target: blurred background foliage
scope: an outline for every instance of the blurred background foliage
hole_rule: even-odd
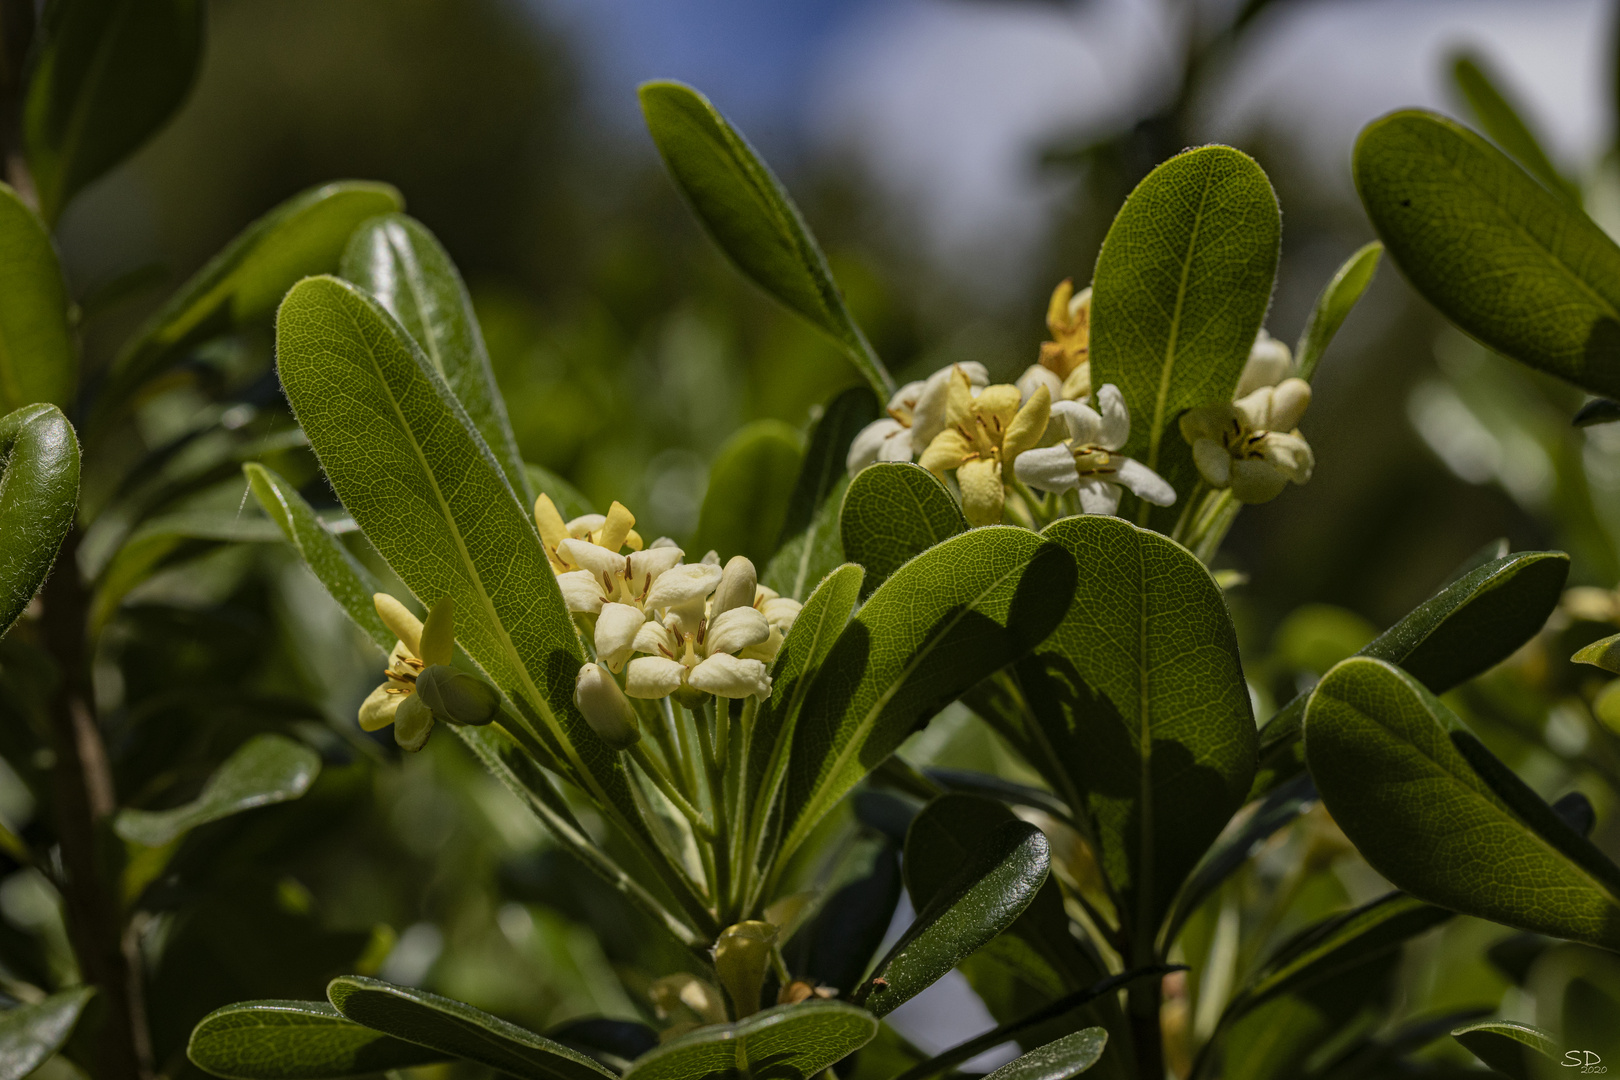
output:
[[[618,498],[637,512],[645,535],[691,536],[714,452],[742,422],[768,416],[801,428],[835,391],[858,381],[833,348],[743,282],[699,231],[641,133],[621,120],[635,79],[601,89],[602,51],[581,32],[577,5],[487,0],[215,0],[202,76],[176,122],[71,208],[60,233],[92,369],[196,266],[266,208],[309,185],[344,176],[389,181],[446,246],[469,283],[524,457],[572,479],[599,508]],[[355,729],[353,714],[379,663],[292,556],[275,543],[212,549],[143,585],[111,629],[96,664],[98,711],[110,720],[124,801],[158,808],[184,802],[223,755],[259,730],[290,730],[322,750],[325,769],[307,798],[204,827],[185,842],[185,915],[146,928],[156,1061],[174,1068],[189,1025],[215,1004],[246,997],[317,997],[330,974],[357,970],[428,987],[539,1028],[588,1015],[648,1015],[650,980],[684,966],[682,955],[547,842],[534,821],[450,738],[409,759]],[[1565,658],[1620,617],[1620,428],[1570,426],[1580,395],[1499,358],[1450,329],[1386,266],[1323,365],[1307,430],[1320,464],[1310,485],[1242,514],[1221,560],[1248,580],[1229,593],[1261,717],[1415,605],[1488,541],[1570,550],[1578,593],[1538,641],[1449,700],[1545,796],[1581,789],[1597,805],[1599,846],[1620,855],[1620,699],[1603,700],[1604,679]],[[973,9],[973,20],[1141,8],[1160,20],[1172,59],[1118,90],[1112,116],[1030,139],[1026,159],[1049,211],[1013,275],[966,273],[921,236],[918,210],[857,153],[763,122],[759,140],[804,209],[876,350],[901,379],[970,358],[1009,379],[1035,359],[1049,289],[1065,275],[1086,281],[1107,224],[1130,187],[1158,161],[1211,136],[1209,97],[1255,35],[1310,3],[1003,3],[921,0],[898,9]],[[1319,809],[1276,837],[1191,923],[1183,947],[1196,970],[1168,1003],[1172,1039],[1207,1031],[1242,965],[1306,921],[1378,894],[1383,887]],[[1556,1028],[1594,994],[1620,1008],[1620,965],[1594,952],[1456,919],[1389,962],[1387,1011],[1365,1021],[1385,1030],[1438,1011],[1480,1006]],[[301,484],[316,506],[336,505],[289,429],[262,327],[194,359],[121,433],[130,463],[228,405],[238,444]],[[1292,128],[1261,123],[1219,133],[1259,158],[1285,207],[1283,262],[1269,330],[1292,341],[1332,268],[1373,234],[1342,180],[1349,144],[1335,148],[1341,185],[1327,184]],[[44,968],[71,966],[44,880],[0,853],[0,934],[26,940]],[[907,746],[911,760],[1035,777],[958,705]],[[898,1022],[922,1044],[989,1021],[960,979],[919,999]],[[35,662],[25,628],[0,645],[0,731],[26,742],[23,706]],[[165,495],[178,508],[236,504],[242,484],[205,470]],[[1595,211],[1620,202],[1611,151],[1568,163]],[[39,800],[33,776],[0,777],[0,819],[26,838]],[[671,17],[606,2],[633,58]],[[85,478],[104,503],[131,496],[129,472]],[[685,3],[698,37],[738,5]],[[746,80],[716,101],[749,124]],[[170,975],[161,956],[189,936],[187,970]],[[1210,958],[1240,939],[1255,955]],[[808,5],[782,5],[787,34]],[[1445,56],[1421,60],[1441,86]],[[1476,5],[1520,13],[1544,5]],[[751,49],[746,36],[712,46]]]

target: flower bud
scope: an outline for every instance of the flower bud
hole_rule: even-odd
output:
[[[725,566],[719,583],[715,590],[709,614],[711,621],[724,612],[735,608],[752,606],[756,597],[757,587],[757,573],[754,564],[744,556],[738,555],[729,560]]]
[[[614,749],[623,750],[637,742],[640,737],[637,716],[631,704],[608,671],[596,663],[585,663],[580,669],[576,679],[575,702],[594,732]]]
[[[429,739],[434,723],[434,715],[418,694],[410,694],[402,700],[394,715],[394,731],[396,742],[403,750],[414,753],[421,750]]]
[[[431,665],[417,675],[416,692],[436,718],[450,723],[476,726],[489,723],[499,714],[501,703],[500,693],[477,676],[443,665]]]
[[[423,629],[423,623],[400,601],[391,595],[379,592],[373,596],[375,609],[388,630],[407,646],[413,656],[420,656],[420,639]]]
[[[731,999],[735,1015],[740,1019],[758,1011],[764,979],[776,938],[776,928],[769,923],[761,921],[745,921],[729,927],[720,934],[714,949],[716,973],[723,987]]]

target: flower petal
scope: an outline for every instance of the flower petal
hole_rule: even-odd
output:
[[[957,470],[957,480],[961,490],[964,515],[972,527],[1000,523],[1005,496],[1001,478],[1000,463],[992,459],[977,459],[964,464]]]
[[[1193,459],[1202,479],[1211,486],[1218,489],[1226,488],[1230,484],[1232,460],[1224,446],[1210,438],[1200,437],[1192,442]]]
[[[1050,419],[1052,394],[1045,384],[1039,386],[1013,417],[1003,438],[1001,459],[1004,467],[1014,464],[1020,454],[1037,446],[1043,437]]]
[[[1286,344],[1271,337],[1265,330],[1261,328],[1251,349],[1234,393],[1234,398],[1241,398],[1264,386],[1275,386],[1286,378],[1292,366],[1291,352]]]
[[[725,698],[766,697],[771,691],[771,681],[765,664],[758,660],[738,658],[728,653],[717,653],[696,666],[688,677],[691,687]]]
[[[741,650],[765,641],[770,636],[770,625],[763,613],[751,607],[738,607],[725,611],[714,619],[706,629],[704,645],[706,652],[711,655],[722,652],[735,654]]]
[[[1311,386],[1302,379],[1290,378],[1276,386],[1273,393],[1268,426],[1270,430],[1287,432],[1297,427],[1312,399]]]
[[[1026,451],[1017,458],[1014,470],[1016,477],[1025,484],[1045,491],[1058,492],[1073,489],[1080,481],[1072,451],[1066,443],[1055,446]]]
[[[1095,479],[1089,479],[1080,482],[1077,487],[1082,513],[1109,516],[1117,512],[1121,491],[1119,487],[1106,481]]]
[[[567,565],[557,556],[557,545],[568,536],[567,527],[550,497],[542,493],[536,500],[534,513],[537,529],[555,569],[559,571],[568,569]]]
[[[972,452],[972,446],[953,426],[940,431],[922,454],[919,464],[937,476],[942,476],[944,472],[958,468]]]
[[[877,460],[884,462],[909,462],[913,459],[916,446],[913,434],[910,429],[902,427],[884,439],[878,453]]]
[[[602,609],[604,594],[599,577],[588,570],[577,570],[557,575],[557,581],[567,608],[571,612],[594,614]]]
[[[412,656],[418,655],[423,624],[401,601],[389,594],[380,592],[373,595],[374,607],[386,627],[409,649]]]
[[[1129,437],[1130,421],[1128,410],[1121,393],[1115,384],[1106,384],[1097,391],[1097,403],[1101,418],[1101,431],[1096,443],[1110,450],[1117,450],[1124,446]]]
[[[616,553],[624,544],[635,523],[634,515],[616,499],[611,505],[599,535],[595,538],[599,546]]]
[[[1027,402],[1037,388],[1043,387],[1048,390],[1049,401],[1061,397],[1064,380],[1049,368],[1037,363],[1026,369],[1015,382],[1020,392],[1021,400]]]
[[[913,412],[925,388],[926,382],[919,380],[906,383],[899,387],[891,397],[885,409],[892,414],[898,413],[904,418],[904,422],[909,423]]]
[[[643,623],[638,629],[633,644],[634,651],[670,657],[677,656],[683,651],[681,641],[675,633],[660,622],[650,620]]]
[[[1077,447],[1099,445],[1102,429],[1102,418],[1097,412],[1087,405],[1072,401],[1059,401],[1052,404],[1052,414],[1062,418],[1068,430],[1070,438]]]
[[[880,452],[888,438],[898,432],[907,431],[899,421],[886,416],[867,425],[855,436],[846,458],[846,470],[852,475],[868,465],[880,460]]]
[[[599,661],[614,672],[620,671],[629,656],[640,630],[648,621],[644,613],[634,606],[618,603],[604,603],[594,631],[594,644]]]
[[[1177,496],[1173,487],[1157,473],[1145,465],[1130,458],[1116,455],[1113,460],[1116,468],[1116,482],[1146,501],[1159,506],[1169,506],[1175,503]]]
[[[585,539],[592,533],[601,529],[607,520],[605,515],[592,513],[580,516],[567,522],[568,535],[572,538],[579,539]]]
[[[723,572],[720,566],[706,562],[676,565],[658,576],[647,593],[645,606],[659,609],[684,606],[707,597],[719,583]]]
[[[570,537],[559,544],[559,552],[582,568],[598,575],[622,575],[626,565],[626,556],[584,540]]]
[[[1274,388],[1267,386],[1258,389],[1233,403],[1233,409],[1243,427],[1251,431],[1269,430],[1272,410]]]
[[[1182,414],[1179,420],[1179,427],[1183,437],[1189,444],[1199,439],[1207,439],[1217,442],[1222,442],[1231,431],[1238,415],[1232,405],[1224,404],[1193,408]]]
[[[396,712],[401,702],[408,696],[408,692],[402,692],[390,682],[385,682],[370,693],[360,707],[358,717],[361,728],[366,731],[376,731],[393,723]]]
[[[1305,439],[1297,434],[1278,432],[1270,432],[1261,440],[1258,447],[1266,461],[1295,483],[1304,484],[1310,480],[1314,467],[1314,453]]]
[[[418,695],[412,694],[405,698],[395,713],[394,735],[397,745],[408,752],[416,752],[422,749],[431,734],[434,724],[434,715]]]
[[[1247,504],[1255,504],[1267,502],[1279,495],[1286,486],[1288,478],[1268,462],[1261,460],[1240,460],[1233,463],[1231,490],[1238,501]]]
[[[629,584],[631,593],[638,596],[644,593],[652,580],[679,563],[684,554],[683,550],[673,544],[662,545],[656,543],[650,548],[630,554],[627,558],[630,571]]]
[[[1092,392],[1090,362],[1082,360],[1063,381],[1060,394],[1063,399],[1081,401],[1088,399]]]
[[[626,692],[631,698],[654,699],[665,697],[681,686],[686,670],[681,664],[663,657],[642,656],[631,660],[628,665],[626,675]]]
[[[790,630],[802,609],[802,603],[795,599],[784,597],[772,597],[765,600],[760,606],[760,610],[770,624],[785,633]]]

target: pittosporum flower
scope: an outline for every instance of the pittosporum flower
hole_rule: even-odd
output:
[[[972,526],[999,523],[1005,500],[1003,468],[1014,465],[1019,456],[1037,445],[1047,429],[1051,404],[1047,388],[1041,385],[1021,407],[1019,388],[1009,385],[988,386],[974,397],[965,374],[958,372],[952,378],[948,397],[946,425],[923,452],[920,464],[942,478],[947,471],[955,470],[965,515]]]
[[[846,461],[848,472],[853,475],[869,464],[880,461],[912,461],[945,427],[948,392],[953,372],[962,371],[974,392],[988,384],[988,374],[983,365],[975,362],[964,362],[937,370],[925,380],[908,383],[898,389],[888,403],[888,416],[865,426],[852,442]]]
[[[662,539],[646,550],[622,555],[582,540],[567,538],[558,545],[559,554],[581,568],[556,575],[566,605],[571,612],[595,617],[594,643],[599,659],[617,672],[629,656],[631,643],[651,608],[667,606],[656,602],[669,598],[669,587],[655,594],[657,582],[672,571],[679,571],[672,580],[688,581],[695,572],[701,579],[718,578],[718,567],[696,572],[680,565],[683,550]]]
[[[1250,504],[1266,502],[1278,496],[1290,480],[1299,485],[1308,482],[1314,468],[1314,454],[1296,427],[1312,399],[1309,384],[1299,378],[1288,378],[1275,386],[1262,386],[1234,403],[1190,409],[1179,419],[1182,435],[1191,446],[1195,463],[1203,480],[1215,489],[1230,489],[1239,502]]]
[[[580,567],[561,547],[564,540],[572,539],[588,543],[615,554],[627,546],[633,551],[640,551],[644,545],[641,537],[634,529],[635,517],[618,501],[613,502],[607,515],[593,514],[583,515],[565,523],[550,496],[541,493],[535,504],[535,519],[537,528],[555,572],[559,575]]]
[[[1086,401],[1092,393],[1089,360],[1089,325],[1092,290],[1089,286],[1078,293],[1074,293],[1072,280],[1066,279],[1057,286],[1050,298],[1046,321],[1053,340],[1042,343],[1038,363],[1029,367],[1016,381],[1023,400],[1027,401],[1038,386],[1046,386],[1052,400]]]
[[[741,556],[733,558],[724,569],[706,564],[678,567],[656,582],[647,605],[665,610],[662,619],[643,623],[634,637],[633,651],[646,654],[630,660],[626,675],[626,689],[631,697],[661,698],[680,691],[685,698],[701,692],[727,698],[768,697],[772,685],[765,663],[780,645],[780,633],[762,611],[752,605],[760,598],[753,563]],[[715,604],[704,603],[715,592]]]
[[[410,752],[419,751],[429,738],[434,722],[433,712],[417,693],[418,678],[427,667],[450,664],[453,653],[453,600],[447,595],[434,605],[425,624],[398,600],[385,592],[374,594],[374,605],[385,626],[399,638],[390,655],[384,682],[371,692],[359,708],[359,721],[363,731],[376,731],[393,724],[398,745]]]
[[[626,698],[611,674],[595,662],[582,665],[576,677],[575,703],[594,732],[615,749],[625,749],[637,742],[640,736],[638,719],[632,705]]]
[[[1057,445],[1025,451],[1016,460],[1015,475],[1030,487],[1052,492],[1077,491],[1083,513],[1112,515],[1116,512],[1124,488],[1156,506],[1173,505],[1177,495],[1169,483],[1148,467],[1117,452],[1129,438],[1130,416],[1116,385],[1106,384],[1096,393],[1100,412],[1078,402],[1060,401],[1051,406],[1052,415],[1062,418],[1069,436]]]
[[[1271,337],[1265,330],[1261,328],[1252,347],[1233,395],[1234,400],[1244,398],[1261,387],[1277,385],[1293,374],[1293,361],[1290,349],[1286,344]]]

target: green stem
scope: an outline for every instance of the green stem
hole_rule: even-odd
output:
[[[715,835],[713,826],[707,821],[701,811],[686,799],[659,767],[640,741],[630,747],[628,753],[644,774],[690,823],[694,831],[703,839],[712,839]]]
[[[717,709],[716,703],[725,699],[711,699],[703,705],[701,714],[694,713],[698,740],[700,744],[708,792],[717,827],[713,840],[710,857],[714,866],[712,892],[721,924],[728,925],[734,921],[732,906],[726,899],[731,893],[730,822],[724,795],[724,779],[710,726],[719,727],[716,714],[720,712],[730,713],[724,704]]]

